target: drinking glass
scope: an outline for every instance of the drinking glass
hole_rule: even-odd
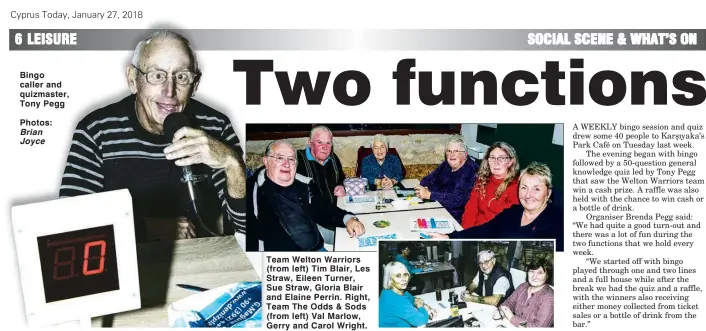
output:
[[[499,309],[495,309],[492,315],[492,318],[495,320],[500,320],[502,319],[502,315]]]
[[[376,205],[376,209],[378,210],[385,207],[385,203],[384,198],[385,200],[385,195],[384,190],[383,190],[380,188],[379,187],[376,193],[377,196],[376,201],[377,199]]]

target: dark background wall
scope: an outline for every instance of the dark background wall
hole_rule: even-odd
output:
[[[497,141],[505,141],[514,147],[518,154],[520,167],[523,168],[533,161],[544,163],[551,169],[553,177],[552,184],[557,188],[564,188],[564,150],[563,146],[552,143],[554,128],[555,124],[498,124],[496,128],[478,125],[477,141],[485,145],[490,145]]]

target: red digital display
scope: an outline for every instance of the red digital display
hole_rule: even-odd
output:
[[[44,288],[46,303],[115,290],[119,290],[119,285],[113,225],[105,226],[37,237]]]

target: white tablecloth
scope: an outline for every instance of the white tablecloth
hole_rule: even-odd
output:
[[[492,318],[493,312],[497,310],[495,306],[483,304],[467,302],[467,307],[459,310],[459,314],[461,314],[464,321],[472,317],[472,316],[479,320],[481,327],[494,328],[501,324],[509,328],[515,328],[512,324],[506,321],[500,320],[495,320]],[[430,322],[443,320],[451,317],[451,313],[450,308],[451,304],[448,300],[449,296],[449,292],[453,291],[461,297],[461,295],[466,289],[465,285],[451,289],[442,290],[441,293],[442,301],[437,302],[436,297],[436,292],[431,292],[415,296],[422,299],[423,299],[425,303],[437,311],[437,315]]]
[[[349,202],[350,197],[347,195],[337,199],[337,206],[342,209],[357,214],[382,213],[398,211],[393,205],[389,203],[385,205],[385,208],[381,209],[376,209],[376,202],[371,202],[353,203]],[[408,210],[443,208],[439,202],[423,202],[423,203],[410,204]],[[406,179],[401,182],[407,189],[411,190],[420,183],[415,179]],[[385,199],[402,199],[397,197],[395,190],[390,189],[388,190],[384,190],[385,194]],[[377,197],[377,191],[370,191],[365,193],[366,196],[373,197]]]
[[[424,218],[429,219],[433,217],[437,220],[447,220],[451,222],[455,230],[460,231],[462,229],[459,223],[443,208],[435,208],[437,209],[412,210],[358,215],[358,217],[365,227],[366,233],[358,238],[350,238],[345,228],[336,228],[335,247],[335,251],[377,251],[377,243],[371,246],[360,247],[360,239],[368,243],[372,241],[376,241],[375,237],[395,234],[397,239],[416,240],[420,240],[420,232],[412,231],[411,220],[418,218]],[[374,222],[384,220],[391,224],[387,227],[383,228],[375,227]]]

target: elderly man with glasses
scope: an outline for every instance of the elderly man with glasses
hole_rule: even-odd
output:
[[[462,139],[451,139],[446,143],[445,159],[435,170],[421,180],[419,186],[414,189],[417,196],[422,199],[429,199],[437,201],[458,221],[460,221],[464,211],[464,207],[468,200],[475,183],[478,167],[470,158],[467,153],[465,143]]]
[[[496,259],[494,253],[489,250],[478,252],[478,261],[479,271],[473,280],[468,286],[462,297],[464,301],[491,305],[496,306],[502,303],[514,292],[514,288],[511,274],[504,268],[496,264]]]
[[[311,179],[296,172],[298,162],[295,149],[285,140],[277,140],[267,146],[263,160],[264,166],[257,170],[247,181],[247,190],[249,197],[247,201],[247,223],[246,250],[251,251],[325,251],[324,240],[317,225],[328,227],[345,227],[350,237],[356,237],[366,232],[363,224],[353,215],[339,208],[322,195]]]
[[[74,132],[60,189],[61,198],[127,188],[132,196],[137,241],[166,240],[236,233],[243,237],[245,230],[245,179],[242,152],[238,138],[228,117],[216,110],[192,98],[200,82],[201,75],[195,53],[187,39],[172,31],[158,31],[137,45],[131,64],[126,68],[126,79],[131,95],[88,114],[78,123]],[[196,184],[200,192],[198,208],[189,203],[187,188],[181,179],[184,165],[201,171],[201,182]],[[179,129],[170,142],[164,135],[163,124],[167,115],[178,112],[184,114],[191,125]]]

